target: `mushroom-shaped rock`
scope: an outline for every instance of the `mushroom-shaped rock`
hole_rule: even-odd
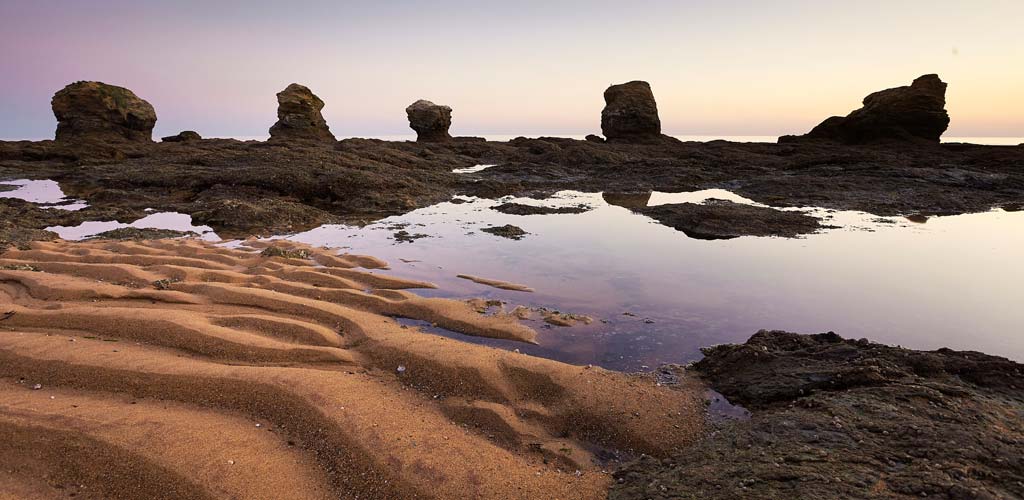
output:
[[[405,108],[411,128],[417,132],[417,142],[444,142],[452,139],[449,130],[451,123],[451,107],[444,105],[438,105],[426,100],[419,100]]]
[[[605,105],[601,117],[601,128],[608,142],[630,142],[641,143],[661,140],[661,125],[654,96],[649,83],[642,81],[632,81],[627,83],[610,86],[604,93]]]
[[[178,134],[171,136],[164,137],[160,140],[163,142],[188,142],[200,140],[203,138],[197,132],[193,131],[183,131]]]
[[[128,89],[99,82],[81,81],[68,85],[53,96],[51,103],[53,112],[58,122],[55,138],[58,141],[79,141],[83,140],[151,142],[153,129],[157,119],[153,106]]]
[[[321,113],[325,103],[305,86],[293,83],[277,94],[278,106],[278,120],[269,130],[271,140],[302,140],[324,142],[332,142],[336,141]]]
[[[941,136],[948,126],[950,120],[945,108],[945,93],[947,85],[935,74],[920,76],[910,85],[874,92],[863,99],[863,107],[852,112],[845,117],[830,117],[813,129],[804,137],[816,139],[828,139],[851,144],[872,142],[880,140],[920,140],[939,142]]]

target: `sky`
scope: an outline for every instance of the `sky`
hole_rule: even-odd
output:
[[[461,135],[572,135],[598,132],[603,90],[611,84],[640,79],[652,83],[665,133],[676,135],[778,135],[805,132],[828,116],[848,114],[872,91],[907,84],[922,74],[937,73],[948,83],[947,104],[952,120],[947,136],[1024,136],[1024,1],[864,0],[858,2],[738,0],[523,1],[373,1],[79,0],[0,0],[0,139],[52,138],[56,123],[49,106],[53,93],[75,80],[96,80],[126,87],[153,104],[158,114],[155,137],[193,129],[208,137],[263,136],[276,119],[276,93],[294,81],[308,86],[327,103],[323,114],[337,137],[411,134],[403,108],[421,97],[454,107],[452,132]]]

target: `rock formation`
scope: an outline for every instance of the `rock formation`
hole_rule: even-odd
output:
[[[70,84],[55,94],[51,102],[53,112],[58,122],[55,139],[62,142],[87,140],[104,141],[127,141],[148,142],[152,141],[152,131],[157,119],[154,108],[146,101],[140,98],[128,89],[99,82],[80,81]]]
[[[417,132],[417,142],[444,142],[452,139],[449,130],[451,123],[451,115],[452,109],[448,106],[435,104],[426,100],[418,100],[406,108],[407,115],[411,128]]]
[[[178,134],[172,136],[164,137],[160,140],[163,142],[188,142],[200,140],[203,138],[197,132],[193,131],[183,131]]]
[[[605,105],[601,117],[601,126],[604,135],[609,142],[629,142],[634,143],[655,142],[661,138],[661,125],[654,96],[649,84],[642,81],[634,81],[612,86],[604,92]]]
[[[325,103],[307,87],[293,83],[277,94],[278,104],[278,120],[269,130],[271,140],[299,140],[323,142],[332,142],[336,141],[321,113]]]
[[[845,117],[830,117],[802,137],[817,139],[828,139],[850,144],[864,143],[882,140],[920,140],[939,142],[941,136],[948,126],[950,119],[944,107],[947,84],[941,81],[937,75],[932,74],[919,77],[909,86],[898,87],[873,93],[864,98],[863,107],[852,112]]]

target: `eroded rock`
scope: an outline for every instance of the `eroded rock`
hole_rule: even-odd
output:
[[[417,132],[417,142],[444,142],[452,140],[449,130],[451,123],[451,115],[452,109],[448,106],[435,104],[426,100],[418,100],[405,109],[410,123],[410,127]]]
[[[203,138],[197,132],[193,131],[183,131],[175,135],[164,137],[160,140],[163,142],[184,142],[197,141]]]
[[[649,83],[642,81],[632,81],[627,83],[610,86],[604,93],[605,105],[601,117],[602,132],[608,142],[631,142],[642,143],[656,141],[661,138],[661,125],[654,96]]]
[[[911,85],[884,90],[870,94],[863,101],[863,107],[852,112],[845,117],[829,117],[803,137],[815,139],[828,139],[850,144],[855,144],[886,140],[920,140],[938,142],[948,126],[950,119],[945,109],[945,93],[947,85],[935,73],[916,78]]]
[[[119,141],[150,142],[152,138],[152,131],[157,119],[155,111],[152,105],[125,88],[94,81],[80,81],[68,85],[53,96],[51,103],[53,112],[58,122],[55,139],[62,142],[79,141]]]
[[[293,83],[277,94],[278,104],[278,120],[269,130],[271,140],[298,140],[322,142],[332,142],[336,141],[321,113],[325,103],[305,86]]]

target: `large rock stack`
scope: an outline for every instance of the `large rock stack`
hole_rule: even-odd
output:
[[[62,142],[84,141],[97,142],[151,142],[153,129],[157,119],[153,106],[128,89],[99,82],[81,81],[70,84],[55,94],[51,102],[53,112],[58,122],[55,139]]]
[[[604,92],[605,106],[601,115],[601,127],[607,142],[644,143],[656,142],[662,139],[661,126],[656,103],[650,85],[643,81],[632,81],[627,83],[611,86]]]
[[[444,142],[452,139],[449,130],[451,123],[451,115],[452,109],[448,106],[435,104],[426,100],[418,100],[406,108],[407,115],[411,128],[417,132],[417,142]]]
[[[852,112],[845,117],[829,117],[803,137],[814,139],[827,139],[849,144],[867,143],[882,140],[915,140],[939,142],[941,136],[948,126],[950,119],[945,109],[945,93],[947,85],[937,75],[931,74],[916,78],[911,85],[884,90],[870,94],[863,101],[863,107]]]
[[[269,130],[271,140],[298,140],[320,142],[332,142],[336,141],[321,113],[325,103],[305,86],[293,83],[277,94],[278,106],[278,120]]]

